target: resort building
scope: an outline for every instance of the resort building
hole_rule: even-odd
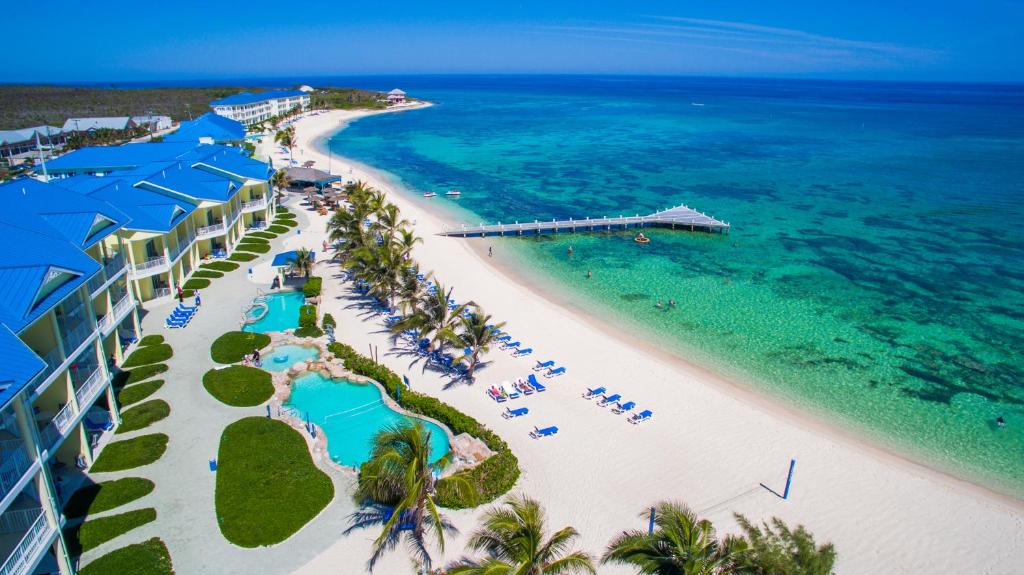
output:
[[[160,131],[170,129],[173,124],[171,117],[158,115],[147,115],[143,116],[132,116],[131,119],[135,124],[136,126],[145,128],[151,131]]]
[[[240,145],[245,139],[245,127],[239,122],[223,116],[208,112],[193,120],[181,122],[178,129],[164,137],[164,142],[189,142],[194,144],[201,143],[216,143],[234,145]]]
[[[390,105],[404,104],[406,101],[406,93],[401,90],[396,88],[391,91],[387,94],[387,100]]]
[[[129,217],[108,203],[61,188],[59,184],[23,179],[0,185],[0,232],[11,248],[0,252],[0,353],[5,367],[0,373],[0,574],[21,575],[36,572],[71,574],[75,570],[61,530],[66,521],[61,510],[71,494],[86,479],[80,471],[92,465],[95,447],[108,440],[121,419],[111,384],[111,363],[119,363],[139,338],[137,307],[124,250],[123,228]]]
[[[89,132],[103,129],[112,130],[126,130],[138,127],[131,117],[125,116],[121,117],[97,117],[71,118],[67,119],[62,129],[65,132]]]
[[[301,90],[272,90],[255,93],[243,92],[211,102],[210,106],[216,114],[241,122],[246,125],[254,124],[299,108],[306,111],[310,105],[310,94]]]
[[[0,158],[11,158],[19,155],[37,151],[37,145],[45,149],[61,146],[66,142],[66,135],[61,127],[41,125],[23,129],[0,131]]]

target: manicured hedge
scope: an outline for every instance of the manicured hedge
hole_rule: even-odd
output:
[[[221,272],[205,269],[198,269],[192,273],[192,278],[215,279],[222,278],[224,274]]]
[[[231,406],[240,407],[247,407],[260,405],[270,399],[274,391],[271,374],[264,370],[253,367],[238,365],[234,365],[226,368],[209,370],[203,377],[203,385],[210,394],[221,402]]]
[[[105,446],[103,450],[90,469],[93,473],[120,471],[135,468],[152,463],[159,459],[166,450],[168,439],[166,434],[156,433],[111,443]]]
[[[142,366],[156,364],[165,361],[173,356],[173,351],[170,345],[163,343],[159,343],[153,345],[141,346],[127,358],[122,365],[123,368],[132,368]]]
[[[135,477],[130,477],[88,485],[74,492],[64,507],[63,512],[68,518],[75,518],[105,512],[136,500],[152,492],[154,488],[154,483],[147,479]]]
[[[325,330],[329,327],[336,327],[336,321],[330,313],[325,313],[322,319],[321,325]]]
[[[518,461],[505,442],[500,437],[478,421],[435,398],[404,388],[399,396],[397,390],[404,385],[400,377],[389,369],[359,354],[348,345],[337,342],[328,346],[329,351],[337,357],[342,358],[346,369],[379,382],[393,399],[407,410],[436,420],[444,424],[456,435],[468,433],[484,442],[495,454],[475,467],[457,473],[477,489],[477,495],[474,501],[467,501],[458,496],[457,491],[448,487],[449,483],[444,478],[438,482],[438,503],[447,508],[465,508],[490,502],[508,492],[518,480],[520,473]]]
[[[236,254],[240,251],[261,254],[265,254],[269,252],[271,248],[270,248],[269,244],[247,243],[240,243],[235,247]]]
[[[160,538],[152,538],[142,543],[133,544],[111,552],[94,560],[82,568],[77,572],[82,575],[174,575],[172,562],[166,546]]]
[[[256,231],[250,233],[245,237],[250,237],[266,239],[270,240],[276,238],[277,234],[272,233],[264,231]]]
[[[289,228],[283,225],[270,225],[266,230],[273,233],[280,235],[288,232]]]
[[[123,408],[143,400],[151,395],[161,388],[165,380],[152,380],[124,387],[117,392],[117,400],[119,405]]]
[[[215,504],[219,526],[225,538],[236,545],[249,548],[276,544],[286,540],[321,512],[334,498],[334,487],[330,478],[313,463],[307,444],[299,433],[283,422],[263,417],[247,417],[227,426],[221,436],[216,477]]]
[[[121,413],[122,421],[115,434],[127,433],[148,427],[148,426],[169,416],[170,412],[170,407],[165,401],[158,399],[154,399],[138,405]]]
[[[230,255],[227,259],[232,261],[241,262],[248,262],[257,259],[259,256],[256,254],[236,251],[236,252]]]
[[[157,516],[155,508],[145,508],[115,515],[89,520],[77,526],[65,529],[65,536],[70,552],[75,556],[92,549],[125,533],[155,520]]]
[[[147,365],[127,370],[123,370],[117,373],[113,379],[113,384],[116,389],[138,382],[142,381],[155,375],[166,372],[169,368],[166,364],[156,364],[152,365]]]
[[[322,277],[318,276],[310,276],[304,284],[302,289],[306,298],[311,298],[319,296],[321,294],[322,284]]]
[[[202,264],[199,266],[200,268],[223,272],[229,272],[235,270],[240,266],[236,263],[221,260]]]
[[[211,346],[211,357],[216,363],[229,364],[240,362],[255,349],[263,349],[270,343],[271,339],[269,335],[260,333],[233,331],[224,334],[216,339]]]
[[[317,325],[317,316],[316,307],[312,305],[304,305],[300,308],[299,321],[299,327],[294,331],[294,335],[298,337],[319,337],[323,335],[322,330]]]
[[[205,289],[211,285],[211,281],[209,279],[197,278],[195,279],[188,279],[182,287],[183,290],[187,290],[192,291],[199,289]]]
[[[139,343],[139,346],[146,346],[155,345],[159,344],[164,343],[165,339],[162,335],[152,334],[153,335],[148,335],[142,338]]]

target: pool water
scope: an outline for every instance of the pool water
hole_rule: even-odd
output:
[[[284,345],[275,348],[269,353],[262,356],[262,369],[272,372],[284,371],[288,369],[297,362],[318,358],[320,354],[319,348],[297,345]]]
[[[298,290],[264,295],[265,302],[269,309],[265,316],[257,321],[244,326],[243,331],[260,333],[284,331],[288,329],[298,328],[299,311],[305,300],[303,293]],[[251,317],[260,313],[263,308],[255,307],[247,313]]]
[[[358,467],[370,458],[372,437],[378,432],[388,426],[404,422],[420,421],[430,434],[432,461],[436,461],[450,450],[448,437],[444,429],[432,422],[409,417],[394,411],[382,402],[382,394],[375,385],[354,383],[344,380],[331,379],[318,373],[311,373],[293,380],[291,396],[287,405],[297,410],[303,420],[308,419],[322,428],[327,437],[328,454],[334,462],[351,467]]]

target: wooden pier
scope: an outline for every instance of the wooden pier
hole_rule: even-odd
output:
[[[459,237],[483,237],[513,235],[535,235],[620,230],[633,228],[656,227],[668,228],[680,230],[728,233],[731,224],[716,219],[683,204],[644,216],[627,216],[543,221],[503,223],[473,226],[464,225],[459,228],[446,228],[440,235]]]

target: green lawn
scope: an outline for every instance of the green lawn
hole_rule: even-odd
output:
[[[267,226],[266,231],[274,233],[279,235],[289,232],[289,227],[282,225],[272,225],[268,227]]]
[[[229,272],[235,270],[240,266],[236,263],[225,261],[216,261],[212,262],[204,263],[198,267],[205,269],[223,272]]]
[[[238,262],[248,262],[254,260],[258,258],[257,254],[242,252],[237,252],[237,251],[231,255],[226,259]]]
[[[145,380],[155,375],[166,372],[169,368],[164,364],[156,364],[154,365],[147,365],[129,370],[122,371],[116,374],[113,379],[113,384],[116,389]]]
[[[152,335],[148,335],[142,338],[139,343],[140,346],[147,346],[159,344],[164,343],[164,337],[161,335],[154,334]]]
[[[273,225],[269,229],[279,226],[295,227],[298,225],[296,220],[292,219],[286,219],[278,218],[272,222]]]
[[[192,278],[215,279],[222,278],[224,274],[222,272],[211,270],[198,269],[192,273]]]
[[[70,518],[77,518],[110,510],[138,499],[152,492],[154,488],[154,483],[148,479],[133,477],[87,485],[77,490],[70,498],[64,508],[63,513]]]
[[[210,370],[203,376],[203,385],[210,394],[221,402],[231,406],[240,407],[246,407],[259,405],[267,401],[273,394],[274,389],[270,373],[254,367],[235,365],[227,368]]]
[[[196,279],[188,279],[182,287],[183,291],[195,292],[194,290],[207,288],[211,283],[209,279],[198,278]],[[190,297],[190,295],[186,295],[185,297]]]
[[[94,462],[89,471],[96,473],[126,470],[150,464],[159,459],[166,450],[168,435],[160,433],[155,433],[115,442],[106,445],[99,456]]]
[[[246,244],[255,244],[268,245],[270,240],[263,238],[250,236],[246,236],[241,239],[239,243]]]
[[[75,556],[94,548],[140,526],[155,520],[157,516],[156,510],[152,508],[145,508],[110,516],[89,520],[73,527],[66,528],[64,532],[69,551]]]
[[[251,237],[265,239],[269,240],[277,237],[277,234],[272,233],[264,231],[256,231],[249,233],[247,237]]]
[[[248,252],[262,254],[268,253],[271,249],[269,244],[250,243],[241,243],[236,246],[236,255],[239,251],[244,252]]]
[[[154,399],[138,405],[121,413],[122,421],[115,434],[129,433],[146,427],[169,416],[170,412],[170,407],[165,401],[158,399]]]
[[[228,541],[243,547],[256,547],[276,544],[286,540],[323,510],[334,498],[334,487],[329,477],[314,465],[306,443],[299,433],[283,422],[262,417],[249,417],[229,425],[222,434],[219,448],[215,498],[217,515],[222,533]]]
[[[246,354],[250,354],[255,349],[262,349],[269,345],[271,339],[269,335],[259,333],[232,331],[224,334],[216,339],[211,346],[211,357],[216,363],[227,364],[241,362]]]
[[[79,570],[79,575],[174,575],[171,559],[165,544],[158,538],[153,538],[142,543],[130,545],[113,551],[94,560]]]
[[[125,360],[122,365],[123,368],[131,368],[163,362],[172,357],[173,351],[170,345],[163,343],[160,343],[151,345],[141,346],[127,358]]]
[[[152,380],[145,382],[136,384],[122,388],[117,393],[117,400],[120,406],[123,408],[143,400],[151,395],[161,388],[165,380]]]

